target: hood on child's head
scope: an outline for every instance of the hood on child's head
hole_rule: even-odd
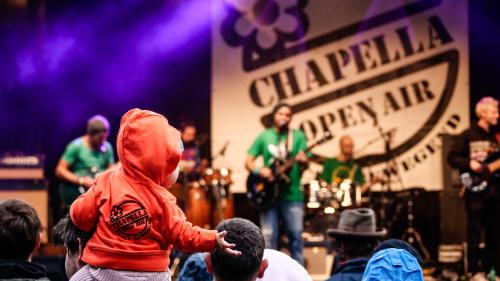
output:
[[[150,180],[159,185],[164,185],[168,175],[175,171],[181,158],[182,149],[182,145],[179,131],[173,127],[169,125],[168,120],[162,115],[151,111],[136,109],[132,109],[123,115],[117,139],[117,150],[119,159],[123,169],[126,174],[138,180]]]

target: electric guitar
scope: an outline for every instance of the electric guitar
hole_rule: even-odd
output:
[[[487,190],[490,181],[496,177],[497,181],[500,176],[500,150],[497,148],[495,152],[491,153],[484,162],[486,165],[486,170],[480,173],[476,173],[471,171],[460,174],[460,180],[466,190],[472,193],[476,194],[480,194]]]
[[[296,162],[295,158],[284,160],[274,159],[270,168],[272,171],[272,180],[255,175],[254,173],[250,173],[247,179],[247,197],[253,205],[259,209],[263,210],[271,208],[277,201],[281,192],[290,182],[288,175],[288,173]],[[307,148],[304,152],[307,153],[315,147],[334,137],[330,134],[332,133],[326,132],[323,137]]]

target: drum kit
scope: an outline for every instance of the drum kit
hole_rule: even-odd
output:
[[[339,215],[342,210],[350,208],[357,208],[363,206],[368,202],[367,198],[361,197],[361,191],[359,185],[355,182],[349,179],[345,179],[339,182],[334,182],[330,184],[322,181],[312,180],[304,185],[304,200],[305,212],[304,229],[307,234],[311,236],[307,239],[315,239],[311,237],[322,236],[327,228],[331,227],[337,224]]]
[[[345,179],[338,183],[329,184],[315,180],[310,181],[304,188],[305,194],[305,205],[308,209],[312,209],[321,211],[325,214],[332,214],[342,209],[361,206],[363,201],[361,195],[360,187],[351,180],[349,179]]]

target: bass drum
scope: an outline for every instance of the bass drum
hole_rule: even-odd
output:
[[[211,223],[211,206],[209,197],[207,192],[204,187],[194,186],[188,189],[188,194],[186,210],[186,216],[188,221],[197,226],[204,228],[210,229]]]

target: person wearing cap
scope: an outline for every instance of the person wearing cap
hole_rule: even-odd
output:
[[[121,169],[115,169],[102,173],[91,188],[75,200],[71,206],[69,214],[75,227],[86,232],[96,230],[87,243],[81,259],[86,265],[73,275],[72,280],[130,280],[134,279],[151,280],[170,280],[169,266],[169,255],[173,247],[186,252],[211,251],[217,249],[236,256],[242,253],[231,249],[236,245],[227,243],[224,238],[227,232],[203,229],[192,225],[186,218],[181,209],[177,206],[175,197],[167,190],[176,182],[179,171],[179,164],[183,148],[179,131],[170,125],[164,116],[152,111],[133,109],[125,113],[121,120],[117,141],[117,150],[121,165]]]
[[[402,280],[409,281],[424,281],[422,269],[416,257],[411,254],[405,249],[388,248],[383,250],[378,251],[371,257],[366,266],[362,279],[362,281],[377,281],[381,280],[392,281],[398,281]]]
[[[95,183],[94,179],[96,175],[106,170],[114,167],[115,163],[113,148],[107,140],[109,133],[110,126],[108,120],[104,117],[100,115],[95,115],[88,120],[87,127],[87,133],[83,136],[79,137],[68,144],[61,158],[58,163],[55,171],[56,175],[62,182],[60,186],[60,192],[61,198],[66,207],[69,207],[73,201]]]
[[[348,209],[343,211],[340,215],[338,226],[327,230],[327,234],[331,239],[338,252],[338,257],[336,258],[339,263],[339,267],[334,270],[333,275],[328,281],[361,281],[370,256],[380,241],[387,233],[386,228],[377,228],[375,214],[373,209],[363,208],[357,209]]]
[[[304,264],[303,249],[304,243],[302,239],[304,210],[303,199],[303,194],[300,181],[302,172],[299,163],[305,164],[308,160],[308,156],[305,152],[307,145],[306,139],[304,133],[298,129],[290,129],[289,127],[292,117],[292,110],[291,106],[285,103],[279,103],[274,107],[272,112],[273,120],[273,125],[261,133],[254,141],[248,151],[245,166],[248,171],[271,181],[275,180],[271,166],[273,161],[294,158],[298,163],[295,163],[288,174],[289,182],[280,187],[280,193],[274,205],[268,208],[260,210],[260,224],[265,238],[266,248],[274,249],[278,250],[278,235],[280,220],[284,221],[285,230],[287,234],[289,242],[288,247],[291,257],[303,265]],[[256,160],[259,156],[263,158],[264,166],[262,167],[256,164]]]

